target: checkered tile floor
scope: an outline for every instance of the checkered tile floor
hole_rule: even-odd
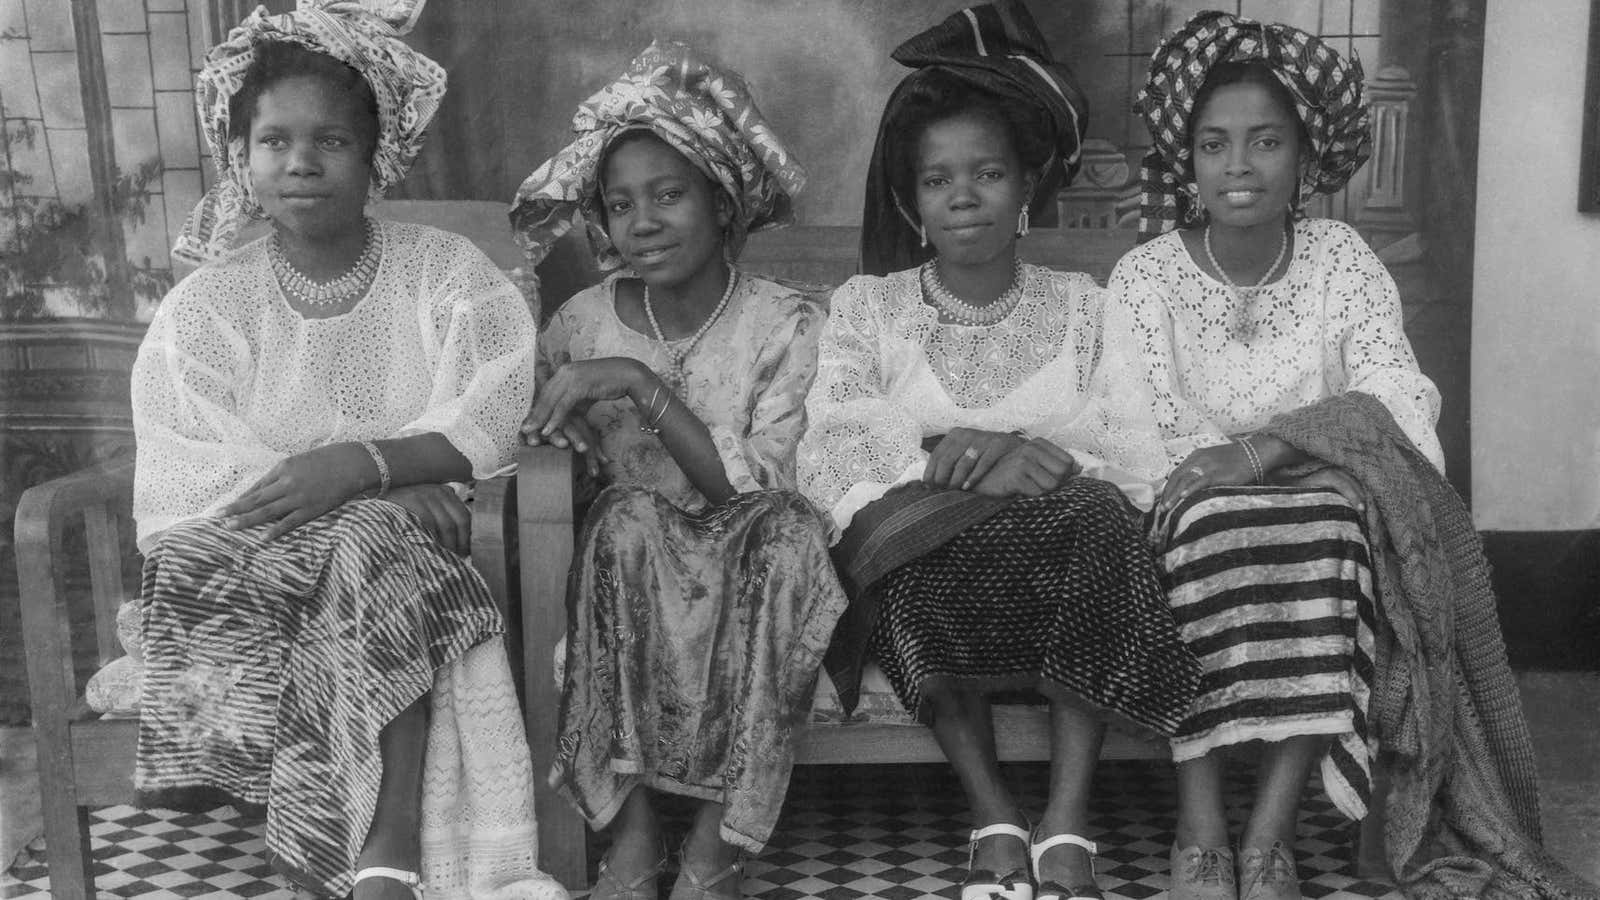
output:
[[[783,821],[767,850],[747,867],[746,895],[767,900],[950,897],[964,872],[966,819],[958,783],[944,766],[802,767],[796,771]],[[117,807],[94,812],[92,831],[97,883],[103,897],[294,897],[263,862],[260,827],[229,808],[206,814],[182,814]],[[1137,900],[1166,895],[1167,855],[1172,839],[1174,786],[1170,766],[1151,762],[1103,762],[1097,774],[1092,838],[1101,844],[1097,873],[1107,897]],[[1303,804],[1297,850],[1306,898],[1400,897],[1388,885],[1360,880],[1352,872],[1353,831],[1318,790],[1312,789]],[[0,898],[48,895],[48,871],[42,859],[0,875]],[[1008,776],[1019,797],[1043,798],[1048,771],[1042,764],[1008,766]],[[1230,769],[1230,794],[1238,810],[1248,787],[1248,768]],[[591,866],[601,850],[597,842],[591,853]]]

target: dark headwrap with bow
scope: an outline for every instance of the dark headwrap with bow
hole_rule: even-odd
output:
[[[1195,191],[1190,130],[1195,100],[1215,64],[1261,60],[1293,98],[1297,113],[1309,139],[1310,164],[1297,197],[1301,203],[1315,193],[1334,193],[1344,186],[1370,155],[1370,115],[1363,94],[1363,72],[1358,59],[1345,60],[1323,40],[1300,29],[1280,24],[1264,24],[1219,11],[1201,12],[1163,42],[1152,56],[1148,81],[1135,100],[1134,112],[1143,116],[1153,139],[1141,168],[1140,242],[1198,220],[1201,212]]]
[[[1021,0],[1000,0],[958,11],[936,26],[904,42],[891,53],[895,61],[918,70],[901,81],[885,105],[868,173],[862,233],[860,271],[879,275],[915,266],[931,257],[931,248],[921,246],[914,197],[896,197],[891,173],[903,163],[899,143],[909,136],[890,131],[896,110],[930,72],[946,72],[1005,103],[1017,103],[1041,110],[1050,124],[1052,154],[1043,167],[1028,210],[1033,222],[1048,225],[1055,222],[1056,193],[1070,182],[1080,166],[1080,150],[1087,123],[1088,103],[1068,65],[1053,61],[1041,33]]]

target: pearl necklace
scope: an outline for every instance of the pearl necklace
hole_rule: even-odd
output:
[[[663,344],[671,360],[675,391],[685,383],[683,367],[687,356],[728,306],[740,280],[740,273],[736,267],[730,266],[725,289],[716,307],[689,338],[671,342],[667,340],[654,312],[648,282],[643,286],[643,304],[647,319],[657,340]]]
[[[1250,341],[1255,335],[1257,324],[1253,316],[1246,320],[1246,308],[1256,292],[1262,289],[1284,260],[1289,247],[1289,229],[1282,229],[1280,233],[1280,247],[1272,263],[1254,285],[1243,288],[1235,284],[1214,255],[1211,240],[1211,225],[1207,224],[1203,236],[1203,247],[1208,260],[1238,302],[1235,308],[1234,324],[1230,327],[1230,336],[1243,341]]]
[[[977,306],[968,303],[955,296],[944,283],[933,260],[921,266],[920,277],[921,285],[928,300],[947,318],[957,324],[976,326],[992,325],[1004,319],[1018,304],[1022,298],[1025,273],[1022,263],[1015,260],[1012,281],[1006,290],[993,302],[985,306]]]
[[[284,255],[279,239],[276,234],[269,246],[268,254],[272,269],[281,289],[299,304],[314,307],[333,306],[364,294],[374,280],[382,254],[382,229],[374,227],[372,220],[366,218],[364,247],[362,253],[348,271],[327,282],[314,281],[303,274]]]

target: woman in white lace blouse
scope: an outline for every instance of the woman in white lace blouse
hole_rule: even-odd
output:
[[[132,371],[137,455],[134,513],[146,559],[141,597],[145,664],[135,785],[142,804],[163,807],[265,806],[267,851],[276,867],[318,896],[411,897],[425,876],[431,897],[565,897],[562,887],[535,869],[531,766],[494,600],[467,560],[466,508],[447,484],[488,475],[509,460],[532,388],[533,323],[522,296],[468,240],[430,228],[367,220],[365,201],[403,176],[444,88],[444,71],[400,42],[394,26],[353,5],[310,5],[283,17],[254,12],[212,53],[199,77],[204,124],[219,170],[218,181],[187,224],[176,251],[205,262],[164,298]],[[243,218],[252,213],[271,219],[270,235],[228,250]]]
[[[1404,334],[1395,283],[1359,235],[1342,223],[1297,214],[1313,191],[1338,191],[1366,158],[1369,136],[1359,68],[1304,31],[1204,12],[1170,37],[1156,54],[1139,104],[1156,142],[1144,166],[1144,243],[1119,261],[1111,278],[1102,367],[1096,378],[1101,432],[1133,441],[1100,448],[1120,465],[1165,482],[1156,507],[1156,540],[1173,611],[1205,671],[1201,694],[1172,743],[1179,771],[1180,813],[1172,857],[1173,896],[1182,900],[1299,897],[1292,849],[1300,795],[1320,759],[1324,786],[1340,810],[1357,819],[1367,812],[1374,735],[1367,726],[1374,648],[1373,571],[1360,517],[1361,489],[1338,468],[1311,469],[1312,458],[1263,428],[1275,417],[1350,391],[1377,397],[1416,448],[1437,467],[1443,463],[1434,427],[1439,393],[1420,371]],[[1221,749],[1249,741],[1263,742],[1258,788],[1234,858],[1222,796]]]
[[[844,531],[836,553],[853,603],[830,651],[829,672],[847,705],[853,703],[863,655],[870,649],[905,706],[931,726],[964,786],[976,822],[962,898],[1095,897],[1087,795],[1107,722],[1144,734],[1170,735],[1194,692],[1197,665],[1179,641],[1132,507],[1113,484],[1077,474],[1100,468],[1070,428],[1097,354],[1101,293],[1090,278],[1020,263],[1016,239],[1074,170],[1085,108],[1069,69],[1052,61],[1024,7],[1009,2],[966,9],[895,50],[895,59],[919,69],[898,86],[884,112],[869,178],[862,253],[868,274],[852,278],[834,294],[800,454],[801,487]],[[998,773],[988,696],[998,691],[1038,689],[1051,704],[1053,744],[1051,797],[1033,834]]]

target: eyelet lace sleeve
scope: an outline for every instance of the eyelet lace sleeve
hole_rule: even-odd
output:
[[[847,510],[840,504],[853,489],[880,495],[899,480],[909,467],[920,465],[927,457],[921,449],[922,424],[898,403],[888,397],[884,386],[885,374],[880,356],[887,338],[873,309],[862,295],[863,279],[851,278],[834,293],[819,345],[817,378],[806,404],[808,428],[799,449],[798,476],[802,492],[822,509],[830,511],[841,530],[864,502],[856,502]]]
[[[397,436],[439,432],[472,463],[473,477],[486,478],[513,459],[519,442],[518,428],[529,407],[534,385],[535,327],[526,300],[482,252],[465,239],[452,235],[453,252],[436,258],[442,269],[425,289],[431,313],[423,329],[423,346],[432,375],[432,388],[423,414],[399,429]]]

